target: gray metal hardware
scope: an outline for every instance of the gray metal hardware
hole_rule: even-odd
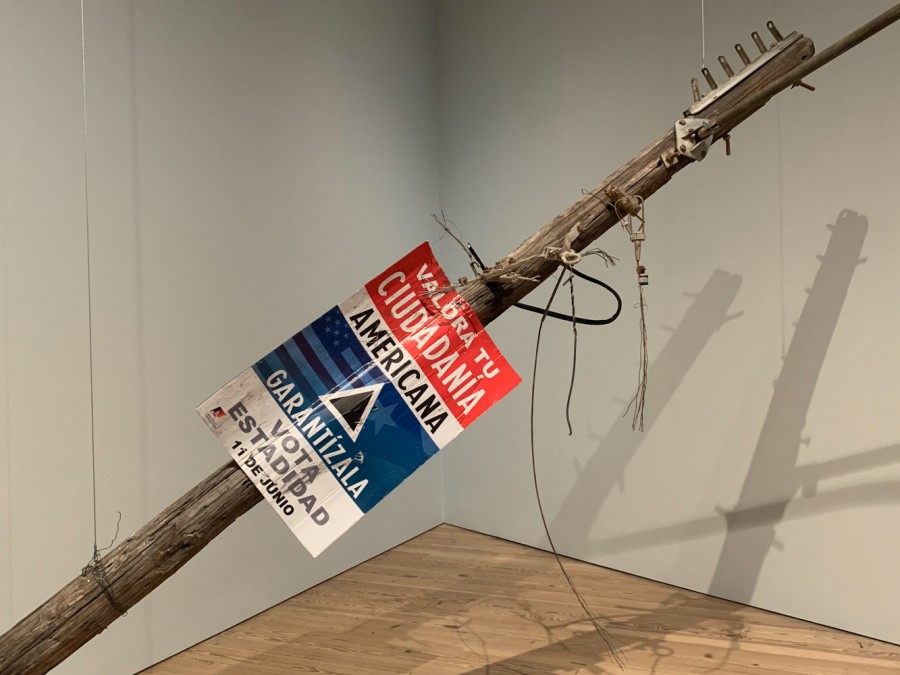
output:
[[[698,102],[696,102],[685,112],[685,116],[694,116],[701,112],[713,102],[717,100],[744,80],[752,73],[756,71],[776,55],[801,37],[797,31],[791,33],[784,39],[765,52],[759,57],[726,81],[720,86],[715,86],[711,83],[712,90]],[[712,80],[711,74],[707,77],[707,72],[701,71],[708,80]],[[738,52],[739,56],[744,49],[740,48]]]
[[[707,154],[712,141],[711,137],[698,140],[691,136],[692,132],[708,123],[710,121],[700,118],[685,118],[677,121],[674,126],[675,132],[676,148],[676,152],[680,155],[687,157],[695,161],[700,161],[705,158]]]

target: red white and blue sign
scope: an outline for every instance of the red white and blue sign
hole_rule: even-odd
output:
[[[489,337],[472,309],[452,287],[426,242],[254,364],[204,402],[197,410],[220,441],[314,557],[321,552],[426,461],[521,381]]]

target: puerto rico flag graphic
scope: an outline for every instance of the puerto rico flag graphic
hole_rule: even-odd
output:
[[[453,288],[425,242],[338,305],[334,307],[233,379],[196,409],[211,430],[311,554],[315,557],[424,463],[521,381],[487,334],[472,309]]]

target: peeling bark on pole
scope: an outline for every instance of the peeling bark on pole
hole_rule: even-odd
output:
[[[107,597],[94,576],[78,576],[0,638],[0,675],[16,675],[47,672],[100,632],[180,568],[229,525],[263,498],[234,462],[228,462],[101,559],[113,602]],[[576,223],[581,223],[582,231],[572,247],[580,252],[619,221],[604,194],[612,186],[627,194],[649,198],[692,160],[680,156],[666,168],[660,158],[674,155],[675,137],[671,129],[604,180],[599,185],[525,241],[509,255],[518,260],[541,253],[546,246],[557,246]],[[809,38],[800,38],[710,106],[703,116],[714,117],[729,111],[812,56],[814,49]],[[488,285],[478,279],[460,291],[486,326],[538,285],[530,281],[504,282]],[[553,273],[559,263],[541,258],[517,270],[521,275],[545,280]],[[714,132],[716,141],[764,104],[765,100]]]

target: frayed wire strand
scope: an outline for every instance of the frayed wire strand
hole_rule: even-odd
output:
[[[111,549],[114,545],[119,535],[122,514],[119,510],[115,533],[108,546],[102,548],[98,548],[97,543],[94,543],[93,554],[91,560],[82,569],[82,577],[92,576],[103,594],[111,606],[122,616],[127,615],[127,610],[119,605],[112,592],[112,584],[108,577],[100,554],[104,551]]]
[[[444,231],[456,241],[463,250],[469,259],[469,265],[473,272],[477,275],[483,266],[481,262],[474,254],[471,248],[471,245],[467,245],[462,238],[462,232],[458,226],[452,221],[446,218],[442,209],[439,217],[437,214],[432,214],[432,218],[441,226]],[[451,226],[459,232],[459,235],[452,231]]]
[[[537,332],[532,380],[530,414],[530,446],[532,469],[536,500],[538,505],[541,521],[551,549],[559,567],[570,588],[595,629],[603,640],[610,652],[611,657],[620,668],[624,668],[624,657],[614,637],[601,625],[599,620],[589,608],[567,571],[557,550],[548,525],[541,500],[537,473],[535,443],[535,411],[536,385],[540,345],[543,326],[550,308],[563,279],[564,274],[560,273],[549,298],[545,311],[540,320]],[[569,265],[564,265],[564,269],[570,269]]]
[[[644,413],[646,393],[648,385],[648,371],[649,365],[647,332],[646,325],[646,312],[647,306],[644,296],[644,286],[639,285],[640,333],[640,363],[638,377],[638,386],[634,396],[626,409],[626,414],[633,404],[635,406],[632,428],[637,427],[640,431],[644,431]]]
[[[623,227],[633,243],[638,280],[639,298],[638,308],[640,313],[639,327],[640,334],[639,364],[637,389],[624,414],[628,414],[633,408],[632,429],[644,431],[644,410],[648,379],[649,358],[648,353],[648,341],[646,325],[646,316],[647,306],[644,294],[644,288],[647,283],[646,268],[641,265],[641,252],[646,221],[643,197],[637,196],[633,198],[625,197],[613,202],[613,208]],[[636,217],[638,224],[637,230],[633,226],[631,212],[626,209],[625,215],[619,209],[619,203],[627,199],[637,199],[638,209]]]

